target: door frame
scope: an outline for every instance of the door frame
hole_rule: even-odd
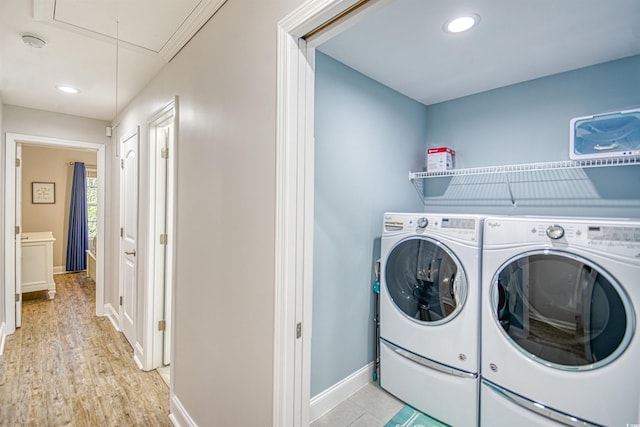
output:
[[[16,207],[16,150],[17,144],[28,145],[39,145],[56,148],[81,149],[97,151],[98,201],[97,239],[96,276],[96,316],[103,316],[104,312],[105,221],[106,206],[105,199],[106,146],[102,144],[66,139],[14,133],[6,133],[5,170],[5,219],[4,223],[5,241],[5,270],[4,277],[5,291],[6,335],[11,334],[15,332],[16,307],[14,302],[16,290],[16,256],[14,248],[15,239],[10,236],[15,236],[16,218],[15,211]]]
[[[16,225],[16,229],[14,234],[15,240],[13,247],[15,260],[22,259],[22,249],[21,245],[23,229],[22,228],[22,181],[23,177],[22,170],[22,144],[17,142],[15,156],[16,160],[15,187],[15,208],[11,211],[15,213],[14,221]],[[22,265],[20,262],[20,268],[15,268],[15,311],[15,328],[21,327],[22,319]],[[19,205],[20,209],[16,209]],[[16,263],[13,264],[17,267]]]
[[[151,115],[147,122],[149,145],[149,168],[148,172],[149,194],[148,244],[149,250],[147,265],[147,273],[148,277],[145,294],[144,333],[144,348],[148,350],[143,361],[143,370],[155,369],[164,365],[163,357],[165,350],[164,345],[165,335],[168,334],[171,344],[170,353],[173,354],[172,342],[173,332],[171,314],[173,310],[173,296],[175,250],[176,183],[178,117],[178,97],[174,97],[171,101]],[[157,140],[154,136],[161,123],[173,122],[173,135],[168,142],[168,156],[166,170],[166,197],[161,200],[157,197],[157,178],[158,151]],[[159,232],[156,215],[159,210],[165,210],[165,231],[168,236],[163,263],[164,267],[163,271],[158,271],[159,247]],[[159,331],[158,324],[163,319],[166,323],[166,332]],[[164,289],[165,285],[171,289],[171,293],[167,296]]]
[[[315,47],[344,30],[383,5],[389,4],[392,0],[309,0],[278,23],[277,34],[277,96],[276,163],[275,250],[274,350],[273,425],[288,427],[309,425],[310,403],[311,342],[313,291],[314,161],[314,109]]]

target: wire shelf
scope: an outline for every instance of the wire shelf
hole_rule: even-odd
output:
[[[640,158],[632,157],[627,158],[596,159],[588,160],[572,160],[552,162],[536,163],[512,165],[497,166],[493,166],[451,170],[438,172],[410,172],[409,177],[411,180],[424,178],[462,176],[491,174],[553,170],[575,169],[578,168],[582,169],[600,167],[640,165]]]
[[[564,161],[459,169],[440,172],[410,172],[410,179],[425,205],[476,206],[574,206],[640,207],[640,189],[621,195],[609,188],[601,188],[600,182],[592,181],[584,169],[593,168],[640,165],[640,158],[617,158],[574,161]],[[629,172],[631,179],[636,179],[634,172]],[[436,178],[431,183],[428,178]]]

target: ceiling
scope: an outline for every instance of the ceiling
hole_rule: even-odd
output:
[[[0,4],[0,93],[3,103],[111,121],[116,113],[116,99],[120,110],[161,70],[226,0],[2,0]],[[21,34],[34,34],[47,42],[43,48],[30,48],[22,42]],[[73,95],[56,91],[55,86],[61,84],[70,85],[79,89],[80,93]]]
[[[519,82],[628,56],[640,54],[640,0],[378,0],[380,5],[346,30],[321,45],[320,50],[377,81],[427,105]],[[3,103],[105,120],[111,120],[124,107],[171,59],[226,0],[1,0],[0,5],[0,92]],[[444,33],[441,28],[446,20],[459,12],[474,12],[481,16],[481,23],[469,32],[455,35]],[[46,47],[39,49],[27,47],[20,39],[25,32],[46,39]],[[81,92],[75,95],[61,93],[54,88],[59,84],[75,85]]]
[[[359,22],[319,46],[319,50],[347,65],[403,94],[428,105],[528,80],[634,55],[640,54],[640,0],[397,0],[386,4]],[[441,30],[446,20],[463,13],[474,13],[481,16],[480,24],[465,33],[449,34]]]

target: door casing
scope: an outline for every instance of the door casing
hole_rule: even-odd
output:
[[[313,282],[314,130],[315,47],[339,33],[392,0],[309,0],[278,23],[277,36],[277,118],[276,143],[275,299],[273,425],[288,427],[309,425],[311,324]]]
[[[15,211],[17,207],[16,180],[16,160],[17,148],[19,144],[33,144],[61,148],[93,150],[97,152],[98,200],[97,242],[96,273],[96,316],[103,316],[104,310],[105,220],[106,204],[105,190],[106,149],[104,145],[89,142],[14,133],[6,133],[5,140],[5,214],[4,218],[5,248],[5,269],[4,273],[5,295],[5,309],[6,321],[4,334],[8,335],[14,333],[16,328],[16,305],[14,304],[16,292],[16,266],[15,239],[15,228],[17,224]]]
[[[142,369],[149,370],[170,364],[172,349],[172,316],[174,272],[175,230],[175,173],[177,161],[177,96],[172,101],[152,115],[148,122],[149,154],[149,169],[148,173],[149,191],[149,222],[148,242],[149,252],[145,306],[145,321],[144,341],[146,350]],[[168,159],[162,159],[160,145],[165,138],[168,151]],[[163,232],[168,236],[165,246],[160,241],[160,236]],[[160,331],[158,327],[160,320],[165,322],[165,331]],[[165,136],[156,133],[166,131],[170,134]]]

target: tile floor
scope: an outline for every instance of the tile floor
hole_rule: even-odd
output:
[[[404,403],[382,389],[374,382],[370,382],[338,406],[311,424],[311,427],[383,427],[404,405]]]

